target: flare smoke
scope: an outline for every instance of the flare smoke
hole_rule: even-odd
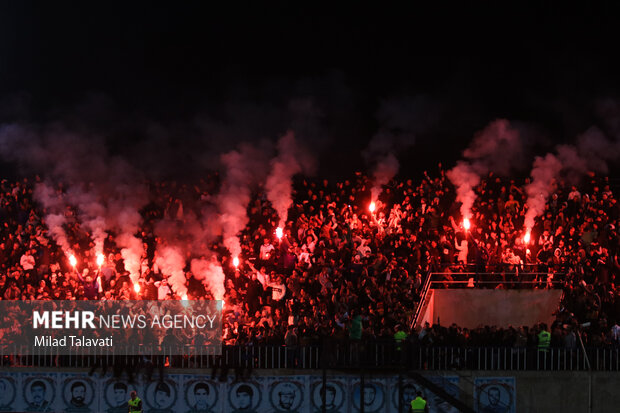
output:
[[[471,144],[464,152],[465,161],[459,161],[453,169],[447,172],[447,176],[456,188],[456,200],[461,203],[461,215],[465,218],[471,218],[471,210],[476,199],[475,188],[480,182],[482,176],[492,172],[502,175],[506,175],[523,164],[525,155],[525,145],[520,133],[507,120],[501,119],[493,122],[475,136]]]
[[[527,202],[527,208],[524,224],[526,229],[529,230],[533,227],[535,218],[543,213],[551,191],[553,182],[560,172],[562,168],[562,164],[558,158],[552,154],[548,154],[544,157],[536,157],[531,174],[532,181],[525,189],[528,197]]]
[[[543,157],[539,157],[535,160],[531,174],[531,183],[525,187],[528,197],[526,202],[527,208],[524,225],[528,230],[534,226],[536,217],[541,216],[545,210],[545,205],[553,190],[552,182],[562,175],[571,182],[577,183],[581,177],[589,171],[608,173],[608,162],[620,158],[620,145],[617,141],[609,140],[600,129],[593,127],[578,137],[575,145],[558,145],[555,155],[550,153]]]
[[[214,256],[208,260],[203,258],[201,259],[193,259],[191,262],[191,270],[195,278],[203,283],[211,292],[216,300],[220,300],[224,298],[225,292],[224,284],[225,276],[221,266]]]
[[[184,270],[185,264],[185,259],[180,249],[175,247],[167,246],[157,249],[157,256],[155,260],[155,264],[158,268],[167,278],[169,284],[176,295],[181,296],[187,294],[186,279]]]
[[[0,133],[0,150],[6,159],[17,161],[25,170],[42,175],[43,181],[35,186],[34,196],[45,208],[46,214],[45,218],[49,231],[59,246],[66,251],[71,249],[63,226],[66,222],[64,214],[67,206],[76,207],[78,221],[90,234],[95,246],[95,255],[103,252],[103,243],[109,231],[115,231],[127,267],[133,281],[139,277],[139,261],[143,252],[142,243],[134,238],[141,218],[138,211],[147,202],[146,192],[139,173],[125,161],[108,155],[103,141],[98,137],[89,135],[87,140],[82,136],[68,131],[61,126],[55,125],[39,129],[26,126],[12,125],[3,127]],[[55,191],[55,183],[62,183],[65,191]]]
[[[247,210],[251,196],[251,190],[253,186],[264,180],[267,163],[263,151],[248,145],[242,145],[240,149],[221,155],[221,162],[225,170],[222,186],[216,199],[219,212],[219,219],[222,229],[223,242],[233,257],[241,255],[241,246],[238,235],[245,227],[248,221]]]
[[[266,187],[267,197],[278,214],[280,227],[285,227],[288,217],[288,210],[292,203],[292,179],[297,173],[311,174],[315,164],[306,151],[304,151],[296,141],[293,132],[289,131],[280,139],[277,146],[278,154],[271,162],[271,172],[266,181]]]

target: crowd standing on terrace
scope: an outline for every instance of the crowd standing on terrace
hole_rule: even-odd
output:
[[[456,326],[423,326],[416,331],[408,331],[428,272],[441,272],[446,282],[459,272],[495,273],[486,288],[512,288],[520,280],[530,280],[532,288],[548,288],[552,280],[561,280],[564,294],[553,325],[549,326],[552,346],[576,348],[579,325],[590,323],[581,333],[586,345],[605,346],[620,345],[620,286],[616,280],[620,270],[618,223],[620,210],[607,178],[591,174],[575,185],[559,180],[542,216],[537,219],[530,241],[525,243],[523,224],[526,207],[525,181],[487,175],[477,188],[470,230],[464,230],[454,189],[440,165],[437,171],[425,173],[421,180],[395,180],[385,187],[370,212],[372,180],[360,173],[339,182],[298,176],[286,226],[280,239],[275,233],[279,218],[260,188],[254,194],[247,210],[249,223],[240,236],[243,252],[236,268],[229,253],[217,239],[204,247],[217,256],[225,273],[224,344],[239,345],[271,344],[293,346],[316,343],[325,338],[336,340],[390,339],[399,329],[408,333],[408,340],[425,345],[524,346],[535,344],[539,326],[482,326],[470,330]],[[134,287],[112,233],[104,244],[105,261],[100,268],[95,261],[92,237],[79,221],[76,208],[67,207],[65,231],[80,263],[74,269],[54,240],[45,221],[46,210],[32,198],[37,177],[15,181],[2,180],[0,188],[0,300],[74,300],[180,299],[155,263],[160,236],[156,225],[163,219],[183,221],[191,210],[198,216],[218,188],[218,175],[213,175],[194,185],[163,182],[149,184],[153,201],[142,209],[142,227],[137,235],[144,243],[139,291]],[[191,272],[188,255],[186,273],[189,299],[213,299],[213,295]]]

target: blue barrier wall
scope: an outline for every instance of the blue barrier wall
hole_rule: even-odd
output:
[[[0,371],[0,411],[37,411],[83,413],[125,413],[130,391],[135,389],[143,400],[145,412],[159,413],[176,412],[288,412],[313,413],[321,411],[323,379],[321,374],[283,375],[255,375],[249,380],[236,382],[232,376],[225,382],[211,379],[210,375],[200,374],[168,374],[164,381],[140,382],[133,384],[109,376],[89,375],[85,372],[33,372],[31,368],[21,371]],[[364,395],[364,411],[368,413],[398,412],[399,389],[397,376],[365,376],[363,388],[360,376],[329,373],[327,377],[327,383],[325,395],[328,412],[350,413],[359,412],[362,391]],[[503,412],[514,412],[516,403],[514,377],[476,377],[472,383],[464,382],[456,375],[440,375],[434,374],[427,377],[456,397],[463,396],[460,388],[469,388],[477,401],[483,405],[501,406]],[[453,408],[411,380],[403,379],[402,384],[403,412],[418,389],[422,390],[431,407],[431,412],[453,412]]]

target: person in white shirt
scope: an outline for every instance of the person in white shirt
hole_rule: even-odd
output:
[[[162,281],[158,281],[154,283],[155,285],[158,289],[158,300],[164,300],[168,298],[172,293],[172,292],[167,282],[167,279],[164,278]]]
[[[274,303],[279,302],[283,299],[286,293],[286,286],[283,281],[283,278],[279,275],[274,282],[271,282],[267,285],[272,288],[272,299]]]
[[[371,253],[372,250],[371,249],[367,244],[366,246],[367,240],[363,239],[362,238],[360,246],[357,249],[358,252],[361,257],[369,257]]]
[[[21,256],[20,263],[24,271],[29,271],[34,269],[35,264],[35,260],[33,255],[34,251],[33,250],[29,250]]]
[[[572,189],[568,196],[568,200],[577,202],[580,200],[581,196],[580,192],[579,192],[575,186],[574,186],[570,189]]]
[[[270,243],[268,238],[264,238],[264,243],[260,248],[260,259],[264,261],[268,261],[272,258],[275,247]]]
[[[299,262],[305,264],[309,267],[313,266],[312,265],[310,259],[310,254],[307,250],[307,247],[305,245],[301,247],[301,252],[298,257]]]
[[[269,282],[269,275],[266,270],[265,266],[261,266],[260,270],[257,270],[255,266],[250,262],[248,260],[248,264],[251,269],[256,273],[257,280],[260,282],[263,287],[263,289],[267,289]]]
[[[318,238],[312,229],[307,232],[305,247],[310,254],[313,254],[318,240]]]

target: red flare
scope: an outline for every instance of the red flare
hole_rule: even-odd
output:
[[[376,209],[376,205],[374,201],[372,201],[369,206],[369,211],[372,213],[374,213],[375,209]]]
[[[277,227],[275,232],[278,239],[281,239],[283,236],[283,229],[281,227]]]
[[[471,224],[469,219],[467,218],[466,217],[463,221],[463,226],[466,231],[467,231],[471,228]]]
[[[96,262],[99,267],[101,267],[103,264],[105,259],[104,255],[100,253],[100,254],[97,255]]]

